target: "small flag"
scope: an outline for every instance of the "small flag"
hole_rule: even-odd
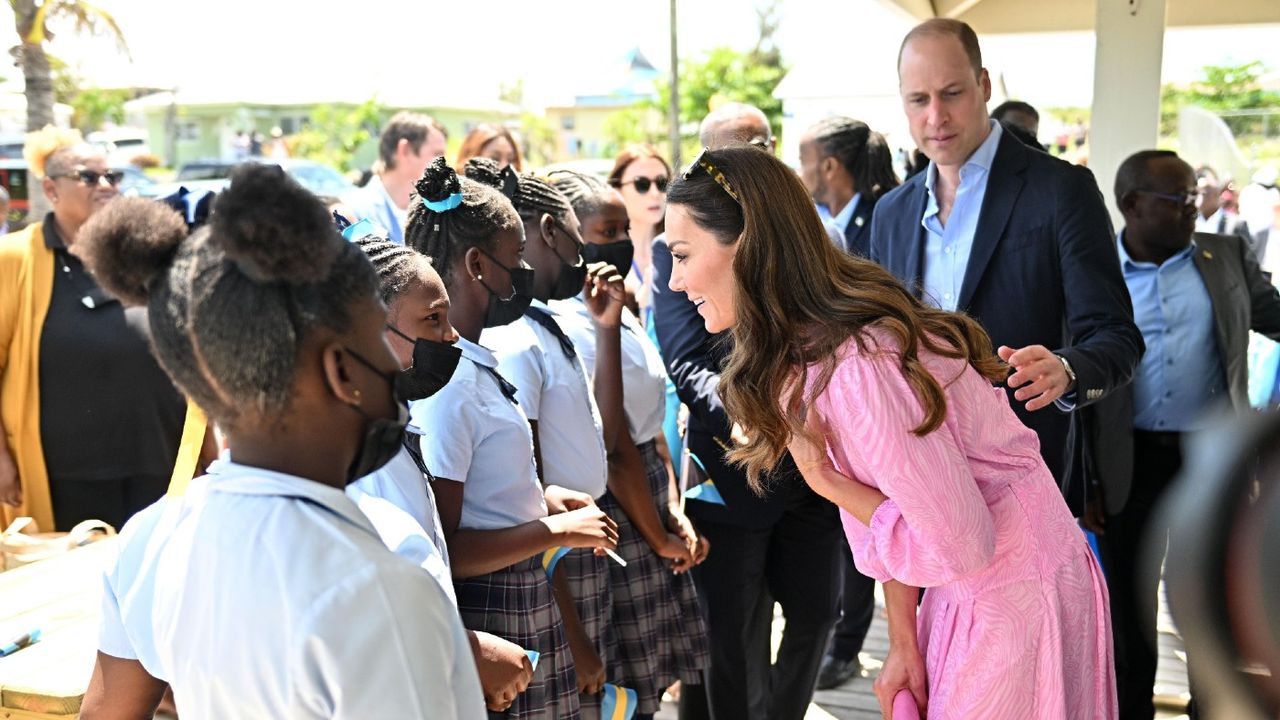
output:
[[[532,650],[528,650],[526,653],[530,660],[533,668],[536,672],[537,667],[540,657],[540,652]]]
[[[684,494],[685,498],[721,505],[727,505],[712,480],[708,480],[687,490]]]
[[[601,708],[601,720],[632,720],[636,712],[637,696],[635,690],[606,683],[604,687],[604,693]]]
[[[363,219],[342,229],[341,233],[344,239],[353,242],[366,236],[376,234],[373,224],[368,219]]]
[[[542,562],[546,575],[550,579],[557,563],[569,552],[570,548],[564,547],[553,547],[544,552],[542,558]]]
[[[612,559],[622,567],[626,567],[628,565],[627,561],[611,549],[605,548],[604,549],[605,554]]]

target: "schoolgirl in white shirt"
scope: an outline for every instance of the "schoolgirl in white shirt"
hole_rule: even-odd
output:
[[[388,309],[385,337],[404,369],[396,377],[401,396],[412,405],[436,394],[451,380],[461,359],[457,334],[449,320],[449,298],[441,279],[425,255],[373,233],[354,238],[363,226],[358,224],[343,230],[368,256],[378,276],[381,297]],[[421,437],[425,431],[412,423],[407,427],[404,448],[385,466],[349,485],[346,491],[374,525],[386,545],[396,553],[413,561],[436,578],[456,605],[446,540],[430,482],[430,474],[421,457]],[[505,711],[532,680],[533,666],[525,648],[487,632],[468,630],[487,706],[490,711]]]
[[[220,474],[195,481],[186,496],[163,499],[133,519],[120,534],[118,559],[106,573],[99,655],[81,717],[150,716],[167,681],[183,719],[237,717],[344,718],[385,717],[484,718],[483,701],[467,638],[446,594],[426,573],[386,549],[366,517],[342,491],[347,484],[380,468],[399,451],[407,413],[393,391],[397,363],[381,334],[386,312],[377,295],[377,279],[365,255],[337,234],[322,204],[274,165],[239,169],[216,204],[210,224],[187,238],[185,224],[172,211],[141,199],[123,199],[105,209],[82,232],[87,260],[102,283],[125,302],[148,306],[154,353],[182,391],[224,429],[231,458]]]
[[[608,491],[599,503],[619,524],[619,552],[628,565],[609,567],[612,590],[610,680],[637,691],[637,720],[649,719],[658,711],[664,690],[678,680],[699,686],[710,661],[709,641],[689,569],[703,559],[708,549],[680,508],[674,474],[668,461],[659,450],[665,441],[662,433],[667,373],[662,357],[634,315],[628,309],[622,312],[621,352],[624,419],[618,423],[618,435],[610,458]],[[585,261],[628,268],[632,249],[626,205],[618,192],[596,177],[574,173],[557,173],[553,183],[570,201],[581,223]],[[587,368],[595,365],[597,332],[582,296],[550,302]]]
[[[493,189],[460,177],[440,159],[429,166],[417,185],[418,197],[406,230],[406,245],[432,257],[443,279],[451,302],[449,319],[458,333],[462,359],[448,386],[412,407],[413,422],[426,430],[421,443],[423,460],[435,478],[433,484],[449,549],[460,614],[468,628],[487,631],[541,654],[532,682],[508,710],[508,718],[578,718],[577,682],[565,639],[564,625],[541,563],[543,551],[559,546],[593,548],[616,547],[616,526],[585,495],[554,486],[542,487],[537,474],[529,425],[512,384],[500,374],[494,354],[478,344],[482,329],[515,321],[525,308],[531,271],[522,261],[524,230],[511,204]]]
[[[501,369],[518,389],[518,396],[532,427],[542,480],[583,492],[595,500],[604,496],[608,471],[607,462],[621,406],[621,372],[619,362],[619,319],[626,293],[620,272],[608,265],[588,269],[582,258],[578,221],[566,198],[545,180],[528,174],[497,173],[494,165],[479,159],[467,165],[467,175],[503,190],[521,216],[527,241],[525,257],[534,268],[530,305],[518,321],[485,331],[481,341],[493,348]],[[607,558],[584,551],[572,551],[560,562],[564,578],[556,577],[558,597],[566,623],[584,708],[594,710],[601,701],[600,691],[606,679],[605,666],[610,583]],[[569,298],[583,292],[585,286],[592,288],[587,297],[598,332],[595,394],[580,358],[547,300]]]

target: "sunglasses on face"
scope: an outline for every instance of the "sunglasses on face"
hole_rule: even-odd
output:
[[[124,176],[124,172],[120,171],[109,171],[101,173],[91,170],[86,169],[52,177],[59,178],[72,179],[91,187],[99,185],[101,179],[105,178],[110,186],[115,187],[121,182]]]
[[[659,176],[655,178],[650,178],[641,176],[619,184],[624,185],[633,184],[635,189],[638,194],[647,194],[652,186],[656,186],[659,193],[666,193],[669,180],[667,176]]]
[[[1136,192],[1158,198],[1175,204],[1183,207],[1195,205],[1199,195],[1199,191],[1189,191],[1175,194],[1165,193],[1149,190],[1141,189]]]

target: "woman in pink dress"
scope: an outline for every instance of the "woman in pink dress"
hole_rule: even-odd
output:
[[[670,289],[687,292],[711,333],[731,330],[734,350],[721,377],[720,394],[746,440],[731,454],[755,485],[789,448],[807,483],[840,507],[858,570],[884,583],[891,647],[875,689],[887,718],[896,692],[906,687],[928,718],[1080,719],[1115,718],[1117,711],[1107,595],[1103,575],[1038,452],[1037,436],[1019,422],[998,386],[1006,374],[981,326],[967,316],[926,307],[878,265],[845,255],[831,244],[795,172],[766,152],[746,146],[703,152],[669,190],[666,229],[674,264]]]

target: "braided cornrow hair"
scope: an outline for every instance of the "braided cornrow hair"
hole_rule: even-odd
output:
[[[560,170],[550,173],[554,187],[564,195],[580,219],[596,213],[604,203],[606,198],[617,191],[599,177],[568,170]]]
[[[181,390],[223,427],[232,428],[245,413],[277,414],[287,410],[299,348],[319,328],[348,333],[352,323],[351,305],[362,297],[373,298],[378,281],[367,257],[340,236],[321,203],[275,165],[249,164],[234,171],[230,187],[218,196],[209,223],[189,236],[184,219],[166,205],[142,198],[120,198],[94,215],[82,230],[76,246],[85,248],[85,260],[105,288],[126,303],[147,306],[153,353]]]
[[[525,224],[539,221],[544,213],[549,214],[559,222],[566,223],[572,208],[567,198],[546,179],[529,173],[517,174],[509,167],[500,171],[496,162],[488,158],[470,158],[464,169],[466,177],[501,191],[509,198]]]
[[[366,254],[378,276],[381,300],[389,305],[395,298],[408,290],[417,282],[424,267],[430,265],[430,258],[410,248],[397,244],[375,234],[371,234],[354,240],[355,244]]]
[[[415,184],[416,196],[411,199],[411,208],[405,234],[406,245],[420,253],[434,258],[433,264],[447,285],[454,267],[469,248],[474,247],[490,252],[495,250],[494,236],[503,231],[522,228],[521,220],[510,202],[497,190],[465,178],[460,178],[443,158],[436,158]],[[437,212],[427,207],[423,201],[437,202],[446,200],[454,193],[462,193],[462,203],[449,211]]]

